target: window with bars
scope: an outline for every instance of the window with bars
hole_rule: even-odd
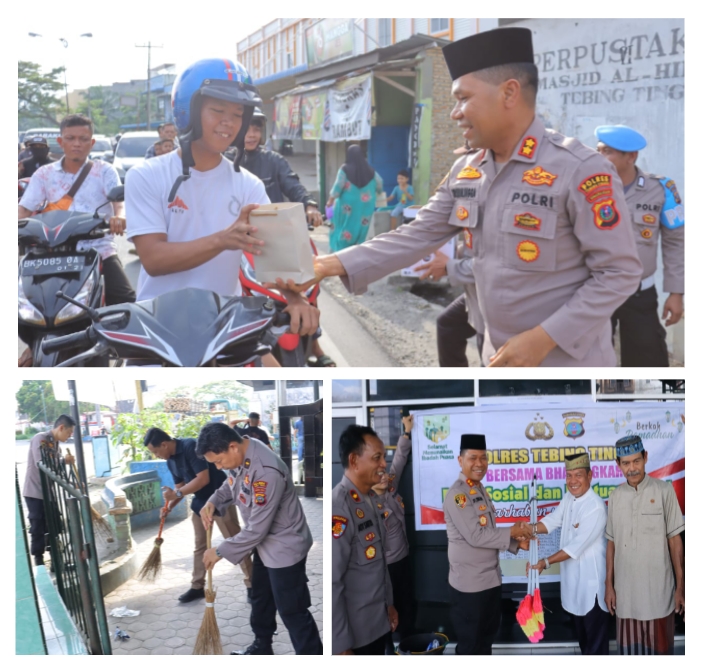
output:
[[[449,18],[443,18],[441,19],[430,19],[430,30],[431,34],[448,31],[449,29]]]
[[[382,47],[390,45],[392,41],[392,19],[378,19],[378,45]]]

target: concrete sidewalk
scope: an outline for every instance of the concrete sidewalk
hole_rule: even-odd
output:
[[[162,555],[163,569],[160,577],[153,583],[140,582],[134,577],[104,598],[110,631],[113,636],[117,626],[132,637],[127,641],[112,641],[113,654],[144,655],[191,655],[204,614],[205,599],[185,604],[178,602],[177,597],[189,589],[192,569],[193,532],[191,519],[172,524],[166,523],[163,535]],[[215,609],[225,655],[233,650],[246,648],[254,639],[249,623],[250,607],[246,601],[246,591],[241,570],[224,559],[216,565],[213,572],[213,584],[217,591]],[[312,604],[310,610],[322,635],[322,554],[322,499],[309,499],[300,497],[314,541],[308,557],[307,568]],[[139,567],[151,551],[158,528],[136,531],[133,535],[138,545]],[[295,654],[287,630],[278,616],[278,632],[273,641],[274,654]],[[108,615],[112,609],[121,606],[140,611],[139,617],[117,618]],[[221,542],[221,535],[215,526],[213,546]]]

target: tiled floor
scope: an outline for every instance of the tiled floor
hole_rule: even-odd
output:
[[[185,604],[178,603],[177,597],[189,588],[192,568],[193,534],[191,519],[166,524],[162,549],[163,570],[156,583],[144,583],[132,578],[105,598],[110,632],[114,635],[117,626],[132,637],[126,641],[113,641],[113,654],[170,654],[191,655],[204,613],[204,599]],[[246,602],[246,593],[241,569],[223,560],[217,564],[213,572],[213,582],[217,592],[215,610],[225,655],[235,649],[244,649],[254,640],[249,624],[250,607]],[[308,556],[307,572],[312,600],[311,612],[322,635],[322,499],[301,499],[314,540],[314,544]],[[139,565],[147,557],[152,548],[157,528],[135,531],[134,536],[139,546]],[[287,631],[278,617],[278,634],[274,637],[273,648],[275,654],[295,654]],[[132,618],[116,618],[108,615],[112,609],[121,606],[140,611],[140,615]],[[220,542],[221,536],[216,529],[213,535],[213,546]]]

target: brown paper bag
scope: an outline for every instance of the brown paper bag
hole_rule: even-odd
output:
[[[256,277],[259,282],[275,282],[278,277],[286,281],[291,279],[300,285],[314,278],[313,256],[303,204],[288,202],[263,205],[251,212],[250,223],[258,229],[254,236],[264,241],[261,255],[255,257],[255,269]]]

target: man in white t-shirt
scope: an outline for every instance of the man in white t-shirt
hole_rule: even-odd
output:
[[[560,549],[548,557],[539,561],[533,568],[540,572],[561,561],[561,598],[563,608],[574,616],[575,627],[582,655],[609,655],[608,629],[611,619],[605,603],[606,547],[605,529],[607,521],[607,509],[605,503],[591,487],[592,473],[588,455],[582,452],[565,457],[567,492],[554,512],[546,516],[535,525],[535,533],[549,534],[561,528]]]
[[[257,228],[249,224],[249,213],[259,205],[269,203],[263,183],[239,165],[243,152],[243,142],[255,106],[262,103],[243,65],[234,60],[206,59],[195,63],[182,72],[174,84],[172,95],[174,120],[181,135],[181,149],[145,162],[128,171],[125,184],[126,206],[130,221],[129,239],[133,241],[142,264],[137,290],[137,300],[149,299],[182,288],[201,288],[229,296],[240,295],[239,270],[242,249],[260,255],[262,241],[254,237]],[[291,313],[291,332],[305,335],[314,333],[318,327],[318,311],[303,297],[289,290],[287,312]],[[221,155],[233,143],[238,148],[237,158],[233,163]]]

